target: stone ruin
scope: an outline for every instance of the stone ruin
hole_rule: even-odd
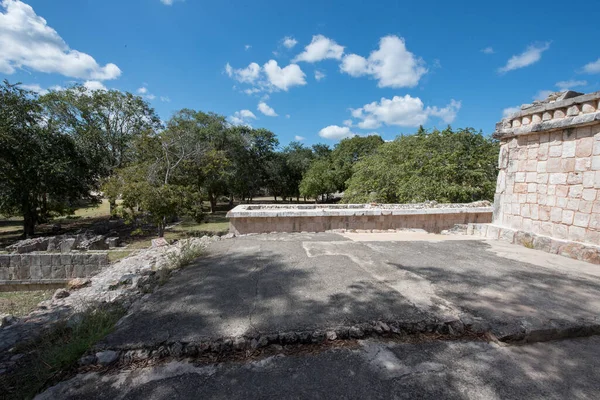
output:
[[[112,231],[105,235],[99,235],[91,229],[85,232],[75,235],[65,235],[35,238],[22,240],[5,248],[10,252],[6,254],[0,254],[0,285],[13,288],[17,285],[38,285],[63,282],[75,278],[85,278],[94,274],[101,268],[110,264],[107,250],[116,248],[119,244],[119,239]]]
[[[517,112],[498,123],[493,136],[500,140],[499,169],[492,224],[475,226],[474,232],[493,238],[523,244],[527,246],[600,264],[600,92],[586,94],[570,91],[551,94],[546,100],[524,105]]]
[[[17,242],[12,245],[5,247],[8,252],[21,254],[42,251],[68,253],[74,250],[79,250],[83,251],[92,250],[106,250],[114,248],[119,245],[119,236],[113,236],[97,235],[91,231],[86,231],[85,233],[74,235],[66,235],[46,237],[42,237],[22,240]]]

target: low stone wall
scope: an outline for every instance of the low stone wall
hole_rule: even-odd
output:
[[[230,222],[230,232],[236,234],[283,232],[321,232],[339,230],[385,231],[399,229],[422,229],[432,233],[439,233],[443,230],[450,229],[457,224],[480,223],[488,223],[492,221],[492,208],[482,203],[470,204],[395,204],[373,205],[358,204],[340,205],[241,205],[236,207],[227,214]]]
[[[467,226],[467,234],[519,245],[533,249],[539,250],[595,264],[600,264],[600,246],[582,243],[536,234],[529,231],[518,230],[491,224],[482,224],[474,223]]]
[[[0,254],[0,285],[10,283],[14,281],[22,281],[29,280],[39,282],[46,280],[68,279],[89,277],[103,267],[109,265],[108,252],[87,252],[85,253],[71,253],[67,254],[53,253]]]

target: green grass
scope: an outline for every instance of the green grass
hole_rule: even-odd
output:
[[[112,331],[116,323],[124,314],[123,308],[108,308],[91,310],[83,314],[81,322],[74,327],[70,327],[66,324],[62,324],[45,333],[37,340],[20,346],[16,351],[20,354],[26,354],[18,363],[16,370],[4,376],[0,383],[0,391],[3,399],[28,399],[32,398],[43,389],[65,378],[76,368],[79,358],[96,343]]]
[[[26,315],[35,310],[38,304],[42,301],[48,300],[52,297],[54,290],[41,290],[39,291],[27,291],[5,292],[0,292],[0,314],[4,313],[13,315],[18,317]]]
[[[134,251],[130,250],[125,250],[121,251],[109,251],[108,254],[108,259],[110,263],[113,263],[124,258],[129,256]]]

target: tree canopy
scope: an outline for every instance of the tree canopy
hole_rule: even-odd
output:
[[[437,130],[430,132],[420,129],[418,133],[408,136],[401,136],[392,142],[383,144],[371,155],[364,158],[355,165],[343,201],[348,203],[361,202],[404,203],[434,200],[441,202],[470,202],[485,199],[493,199],[497,175],[496,162],[499,149],[497,142],[470,128],[453,130],[449,127],[441,131]]]

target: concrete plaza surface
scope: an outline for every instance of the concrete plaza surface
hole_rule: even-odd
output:
[[[202,365],[177,361],[143,369],[115,371],[108,374],[91,373],[79,375],[44,392],[37,399],[129,399],[152,400],[197,399],[459,399],[597,399],[600,388],[598,373],[600,366],[600,336],[593,337],[506,347],[484,342],[440,341],[413,344],[401,343],[388,343],[369,340],[360,342],[357,348],[334,349],[318,353],[298,356],[276,356],[249,362]]]
[[[170,342],[192,342],[213,338],[316,329],[326,330],[338,326],[379,320],[408,322],[461,320],[475,322],[500,338],[518,337],[526,332],[574,332],[584,328],[596,329],[600,323],[600,269],[594,265],[496,241],[474,240],[470,237],[437,235],[409,232],[372,234],[269,234],[246,236],[215,242],[208,248],[208,254],[180,272],[156,292],[136,311],[121,321],[117,329],[100,344],[99,348],[118,349],[151,347]]]
[[[339,342],[339,346],[301,347],[307,351],[287,352],[288,346],[272,345],[270,353],[224,362],[181,357],[163,360],[152,366],[139,368],[119,363],[105,372],[86,372],[60,383],[39,395],[38,399],[262,399],[266,398],[485,399],[595,399],[600,391],[600,337],[598,331],[600,308],[600,271],[598,266],[501,242],[474,239],[470,237],[409,232],[372,234],[267,234],[240,237],[211,243],[208,253],[178,273],[144,301],[140,307],[120,321],[115,331],[97,346],[101,349],[153,348],[171,342],[191,343],[203,339],[261,335],[267,333],[331,328],[377,320],[416,322],[459,320],[473,323],[506,343],[466,334],[453,340],[432,336],[405,341],[377,337]],[[525,338],[537,343],[514,344],[510,339]],[[565,336],[569,339],[545,341]]]

